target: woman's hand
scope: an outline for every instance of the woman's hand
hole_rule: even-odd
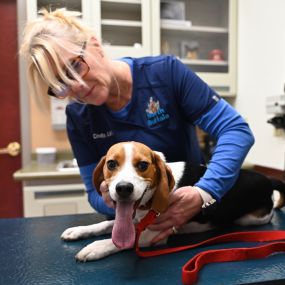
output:
[[[180,227],[186,223],[193,217],[200,212],[203,202],[202,198],[198,191],[194,188],[190,186],[182,187],[170,193],[170,202],[168,210],[164,213],[159,216],[155,221],[155,223],[149,226],[148,229],[161,232],[152,240],[153,244],[157,243],[162,240],[174,233],[174,229],[179,230]]]
[[[103,181],[100,186],[100,192],[102,193],[102,197],[105,204],[110,208],[115,208],[115,207],[114,203],[109,194],[109,190],[107,185],[105,181]]]

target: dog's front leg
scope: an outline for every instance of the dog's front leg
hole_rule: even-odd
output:
[[[77,261],[82,262],[97,260],[118,252],[125,250],[119,248],[115,246],[112,240],[113,239],[105,239],[103,240],[97,240],[83,248],[75,257]],[[147,229],[141,234],[141,236],[139,242],[139,246],[142,247],[147,247],[152,245],[151,240],[159,233],[157,232],[151,231]],[[165,239],[161,241],[157,244],[165,244],[167,240],[168,239]]]
[[[98,236],[104,234],[108,234],[112,232],[112,230],[114,222],[113,220],[109,221],[105,221],[95,224],[86,226],[82,226],[72,227],[67,229],[62,233],[61,238],[62,239],[66,241],[76,240],[79,239],[86,238],[94,236]]]
[[[113,242],[112,239],[105,239],[103,240],[99,240],[92,243],[83,248],[75,257],[77,261],[84,262],[88,261],[97,260],[115,253],[119,252],[123,250],[116,247]],[[147,247],[152,245],[151,242],[153,238],[159,234],[159,232],[151,231],[147,229],[140,235],[139,246],[142,247]],[[157,245],[161,245],[166,243],[167,239],[165,239],[156,244]]]
[[[79,251],[75,257],[76,261],[84,262],[88,261],[97,260],[115,253],[116,253],[123,250],[118,248],[117,248],[112,241],[112,239],[106,239],[102,240],[99,240],[92,243],[83,248],[80,252]]]

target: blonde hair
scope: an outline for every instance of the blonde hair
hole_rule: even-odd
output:
[[[68,11],[63,9],[59,9],[53,12],[48,12],[45,8],[39,12],[42,16],[33,21],[27,23],[24,32],[24,36],[22,45],[20,49],[20,54],[26,57],[28,73],[28,80],[32,95],[39,99],[37,94],[46,94],[49,86],[56,90],[62,90],[63,84],[69,84],[73,81],[66,76],[66,70],[72,74],[75,79],[84,84],[81,78],[71,66],[69,61],[62,56],[62,52],[65,51],[76,56],[80,55],[82,44],[95,34],[86,26],[85,26],[76,19],[81,13]]]

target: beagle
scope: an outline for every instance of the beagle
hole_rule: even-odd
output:
[[[62,233],[61,238],[67,241],[105,234],[113,234],[111,239],[97,240],[83,248],[76,256],[77,261],[87,261],[96,260],[126,249],[133,248],[135,241],[135,230],[134,223],[138,222],[145,216],[149,209],[153,209],[159,213],[166,212],[168,205],[169,193],[180,187],[195,184],[204,173],[206,168],[202,166],[192,166],[185,162],[166,163],[164,156],[160,153],[153,151],[145,145],[137,142],[123,142],[112,146],[98,164],[93,173],[93,178],[96,189],[100,193],[100,185],[104,180],[108,187],[110,196],[116,205],[116,215],[113,221],[105,221],[92,225],[69,228]],[[231,223],[242,225],[259,225],[269,223],[273,215],[273,189],[278,190],[279,196],[277,207],[282,207],[285,203],[285,184],[279,181],[274,181],[260,174],[246,170],[241,170],[235,185],[227,193],[216,206],[215,210],[209,214],[201,213],[196,216],[184,226],[179,229],[179,233],[201,232]],[[146,229],[142,234],[139,242],[139,246],[150,246],[150,242],[158,233]]]

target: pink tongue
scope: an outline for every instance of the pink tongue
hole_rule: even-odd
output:
[[[132,202],[117,202],[116,205],[116,214],[114,226],[112,232],[112,240],[116,247],[123,249],[132,248],[134,244],[135,240],[135,228],[132,219],[134,208],[134,203]]]

